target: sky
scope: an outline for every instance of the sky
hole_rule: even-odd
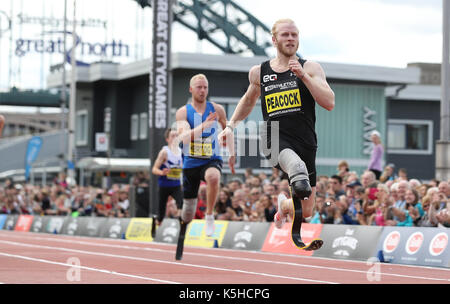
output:
[[[442,58],[442,0],[257,0],[233,0],[238,4],[270,28],[278,18],[292,18],[296,23],[300,32],[300,46],[299,53],[305,58],[313,61],[405,68],[409,62],[423,62],[440,63]],[[50,40],[55,42],[62,38],[62,25],[44,26],[31,22],[32,17],[43,17],[63,20],[63,0],[0,0],[0,91],[8,90],[11,85],[24,89],[34,89],[45,88],[49,67],[62,62],[62,55],[56,52],[41,53],[34,51],[33,46],[42,41],[47,48]],[[76,0],[77,19],[89,20],[93,26],[77,28],[77,32],[84,43],[84,55],[78,54],[78,58],[88,62],[103,60],[110,60],[121,63],[131,62],[151,56],[151,36],[152,12],[150,8],[143,9],[132,0]],[[200,52],[212,54],[221,54],[222,52],[206,41],[198,41],[195,33],[176,22],[173,26],[172,52]],[[5,31],[5,14],[13,21],[13,30]],[[68,19],[73,20],[73,0],[68,0]],[[116,49],[116,55],[120,52],[120,56],[112,56],[112,42],[121,43],[123,47]],[[25,40],[22,45],[22,56],[18,55],[17,44],[20,39]],[[101,57],[101,45],[110,45],[109,49]],[[89,50],[97,51],[97,55],[88,56]],[[77,54],[82,52],[80,47]],[[186,2],[190,0],[178,0]],[[68,30],[72,30],[70,24]]]

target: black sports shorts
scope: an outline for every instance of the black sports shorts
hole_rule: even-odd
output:
[[[219,159],[215,159],[204,165],[193,168],[183,169],[183,197],[186,199],[198,198],[198,191],[201,181],[205,181],[205,173],[207,169],[212,167],[217,168],[221,173],[222,171],[223,161]]]

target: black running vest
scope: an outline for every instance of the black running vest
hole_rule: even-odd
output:
[[[304,84],[294,73],[289,70],[279,73],[274,72],[270,66],[270,61],[266,61],[261,64],[261,73],[260,77],[261,91],[261,108],[264,121],[267,121],[269,128],[272,121],[278,121],[280,129],[280,136],[297,141],[308,149],[317,149],[317,139],[315,131],[315,101],[308,89]],[[300,64],[303,66],[306,60],[299,59]]]

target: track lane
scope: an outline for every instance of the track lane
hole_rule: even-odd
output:
[[[0,244],[3,252],[4,245],[9,244],[16,247],[19,252],[24,252],[24,247],[31,254],[31,258],[46,259],[62,263],[66,262],[69,257],[77,256],[81,260],[81,265],[98,269],[106,268],[111,271],[161,280],[187,284],[227,283],[246,284],[271,284],[275,283],[286,284],[313,283],[439,283],[449,283],[449,271],[446,269],[387,264],[378,264],[381,271],[379,282],[369,281],[366,276],[370,267],[364,262],[356,262],[299,256],[220,249],[198,248],[186,248],[183,260],[178,264],[174,259],[175,246],[170,244],[149,243],[110,239],[105,239],[7,231],[1,231],[0,236]],[[10,283],[4,278],[0,275],[0,281]],[[120,282],[127,282],[127,278]],[[103,283],[97,281],[91,283]],[[86,279],[87,284],[91,281]]]

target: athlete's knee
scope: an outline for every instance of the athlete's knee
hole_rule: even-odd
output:
[[[292,149],[286,148],[281,151],[278,158],[281,169],[288,174],[289,178],[291,182],[301,180],[309,180],[308,171],[305,163]]]
[[[302,200],[309,199],[312,193],[312,190],[309,184],[308,180],[303,179],[305,180],[299,180],[291,182],[292,194],[296,196]]]
[[[184,199],[181,213],[181,219],[186,223],[190,223],[192,220],[194,218],[197,206],[197,198],[194,198],[190,199]]]
[[[216,169],[205,173],[205,179],[206,183],[212,186],[217,185],[219,185],[221,177],[220,176],[220,172]]]

